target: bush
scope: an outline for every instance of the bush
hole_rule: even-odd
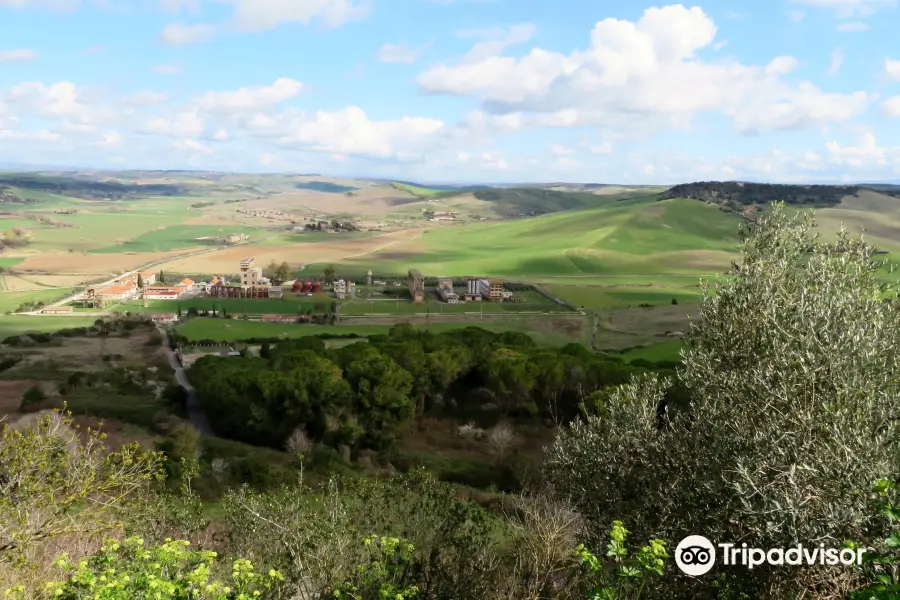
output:
[[[39,385],[33,385],[24,392],[20,407],[23,412],[36,406],[43,402],[47,397]]]
[[[788,219],[782,204],[761,218],[743,244],[741,261],[711,295],[705,288],[699,318],[692,323],[678,376],[688,407],[682,411],[664,402],[670,382],[648,374],[604,396],[604,410],[563,430],[548,456],[548,474],[556,490],[589,516],[595,540],[612,519],[611,508],[639,535],[678,539],[690,531],[718,541],[743,541],[763,549],[823,543],[840,548],[848,538],[867,546],[887,536],[886,524],[869,505],[866,491],[881,475],[895,481],[900,473],[900,434],[895,416],[900,387],[900,314],[881,300],[890,289],[878,280],[872,248],[842,232],[834,243],[823,243],[810,233],[810,220]],[[823,565],[802,569],[756,569],[742,577],[743,591],[753,597],[796,598],[815,588],[817,594],[843,595],[854,585],[852,573]]]

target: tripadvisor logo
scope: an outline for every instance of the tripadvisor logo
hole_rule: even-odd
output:
[[[724,566],[743,566],[750,569],[763,565],[777,566],[826,565],[861,565],[866,550],[853,548],[826,548],[824,544],[812,547],[805,547],[802,543],[790,548],[775,548],[766,550],[759,548],[750,548],[747,544],[721,543],[715,546],[709,539],[698,535],[690,535],[679,543],[675,551],[675,561],[680,570],[689,576],[700,576],[710,571],[718,558]]]

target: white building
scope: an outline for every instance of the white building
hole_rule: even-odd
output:
[[[242,260],[240,264],[240,284],[243,289],[258,287],[263,285],[263,280],[262,269],[257,267],[256,268],[252,267],[254,260],[251,256]]]
[[[438,285],[437,290],[442,300],[449,304],[455,304],[459,303],[459,295],[454,291],[452,279],[442,278],[438,280]]]
[[[342,279],[340,279],[334,282],[333,289],[336,295],[339,299],[343,299],[349,296],[354,296],[356,291],[356,285],[354,282]]]

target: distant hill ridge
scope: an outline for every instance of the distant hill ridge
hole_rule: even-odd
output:
[[[690,198],[733,209],[741,209],[757,205],[767,205],[774,201],[783,200],[786,204],[823,207],[836,206],[845,196],[857,196],[860,190],[868,190],[889,196],[900,197],[900,186],[884,184],[822,185],[798,185],[727,181],[706,181],[676,185],[662,194],[661,198]]]

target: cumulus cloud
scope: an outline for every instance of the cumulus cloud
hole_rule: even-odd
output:
[[[30,62],[34,60],[38,57],[38,53],[34,50],[28,49],[11,49],[7,50],[0,50],[0,63],[21,63]]]
[[[889,58],[885,58],[884,63],[884,76],[891,81],[900,81],[900,60],[894,60]]]
[[[827,71],[825,75],[832,76],[836,75],[842,66],[845,58],[844,52],[840,49],[835,49],[831,55],[829,67]]]
[[[352,106],[337,112],[319,111],[312,115],[295,114],[285,122],[282,128],[283,133],[277,139],[278,143],[287,146],[323,152],[357,156],[361,155],[382,158],[410,159],[420,155],[425,149],[428,141],[443,130],[446,124],[439,120],[421,117],[406,117],[394,120],[372,121],[360,107]]]
[[[883,113],[890,118],[895,118],[900,117],[900,96],[894,96],[885,100],[881,105]]]
[[[500,53],[509,44],[528,40],[528,29],[498,41],[479,43],[458,62],[429,68],[418,76],[418,85],[423,92],[475,97],[481,101],[482,111],[494,114],[524,114],[523,122],[557,121],[560,126],[591,125],[648,130],[688,129],[694,115],[714,111],[730,116],[738,129],[749,133],[769,129],[790,129],[850,118],[864,111],[868,100],[864,91],[848,94],[824,93],[811,83],[790,84],[781,78],[798,66],[794,57],[777,57],[764,67],[744,65],[729,59],[710,62],[697,55],[715,42],[716,25],[700,8],[677,5],[647,9],[637,22],[610,18],[599,22],[593,27],[588,48],[564,54],[535,47],[518,58]]]
[[[174,46],[186,45],[203,42],[208,40],[213,36],[215,29],[212,25],[208,24],[186,25],[179,22],[168,24],[160,34],[160,39],[164,44]]]
[[[244,87],[236,90],[219,92],[213,91],[207,92],[193,101],[201,108],[214,112],[232,114],[257,111],[274,106],[298,95],[306,87],[303,83],[290,78],[283,77],[274,81],[271,85]]]

